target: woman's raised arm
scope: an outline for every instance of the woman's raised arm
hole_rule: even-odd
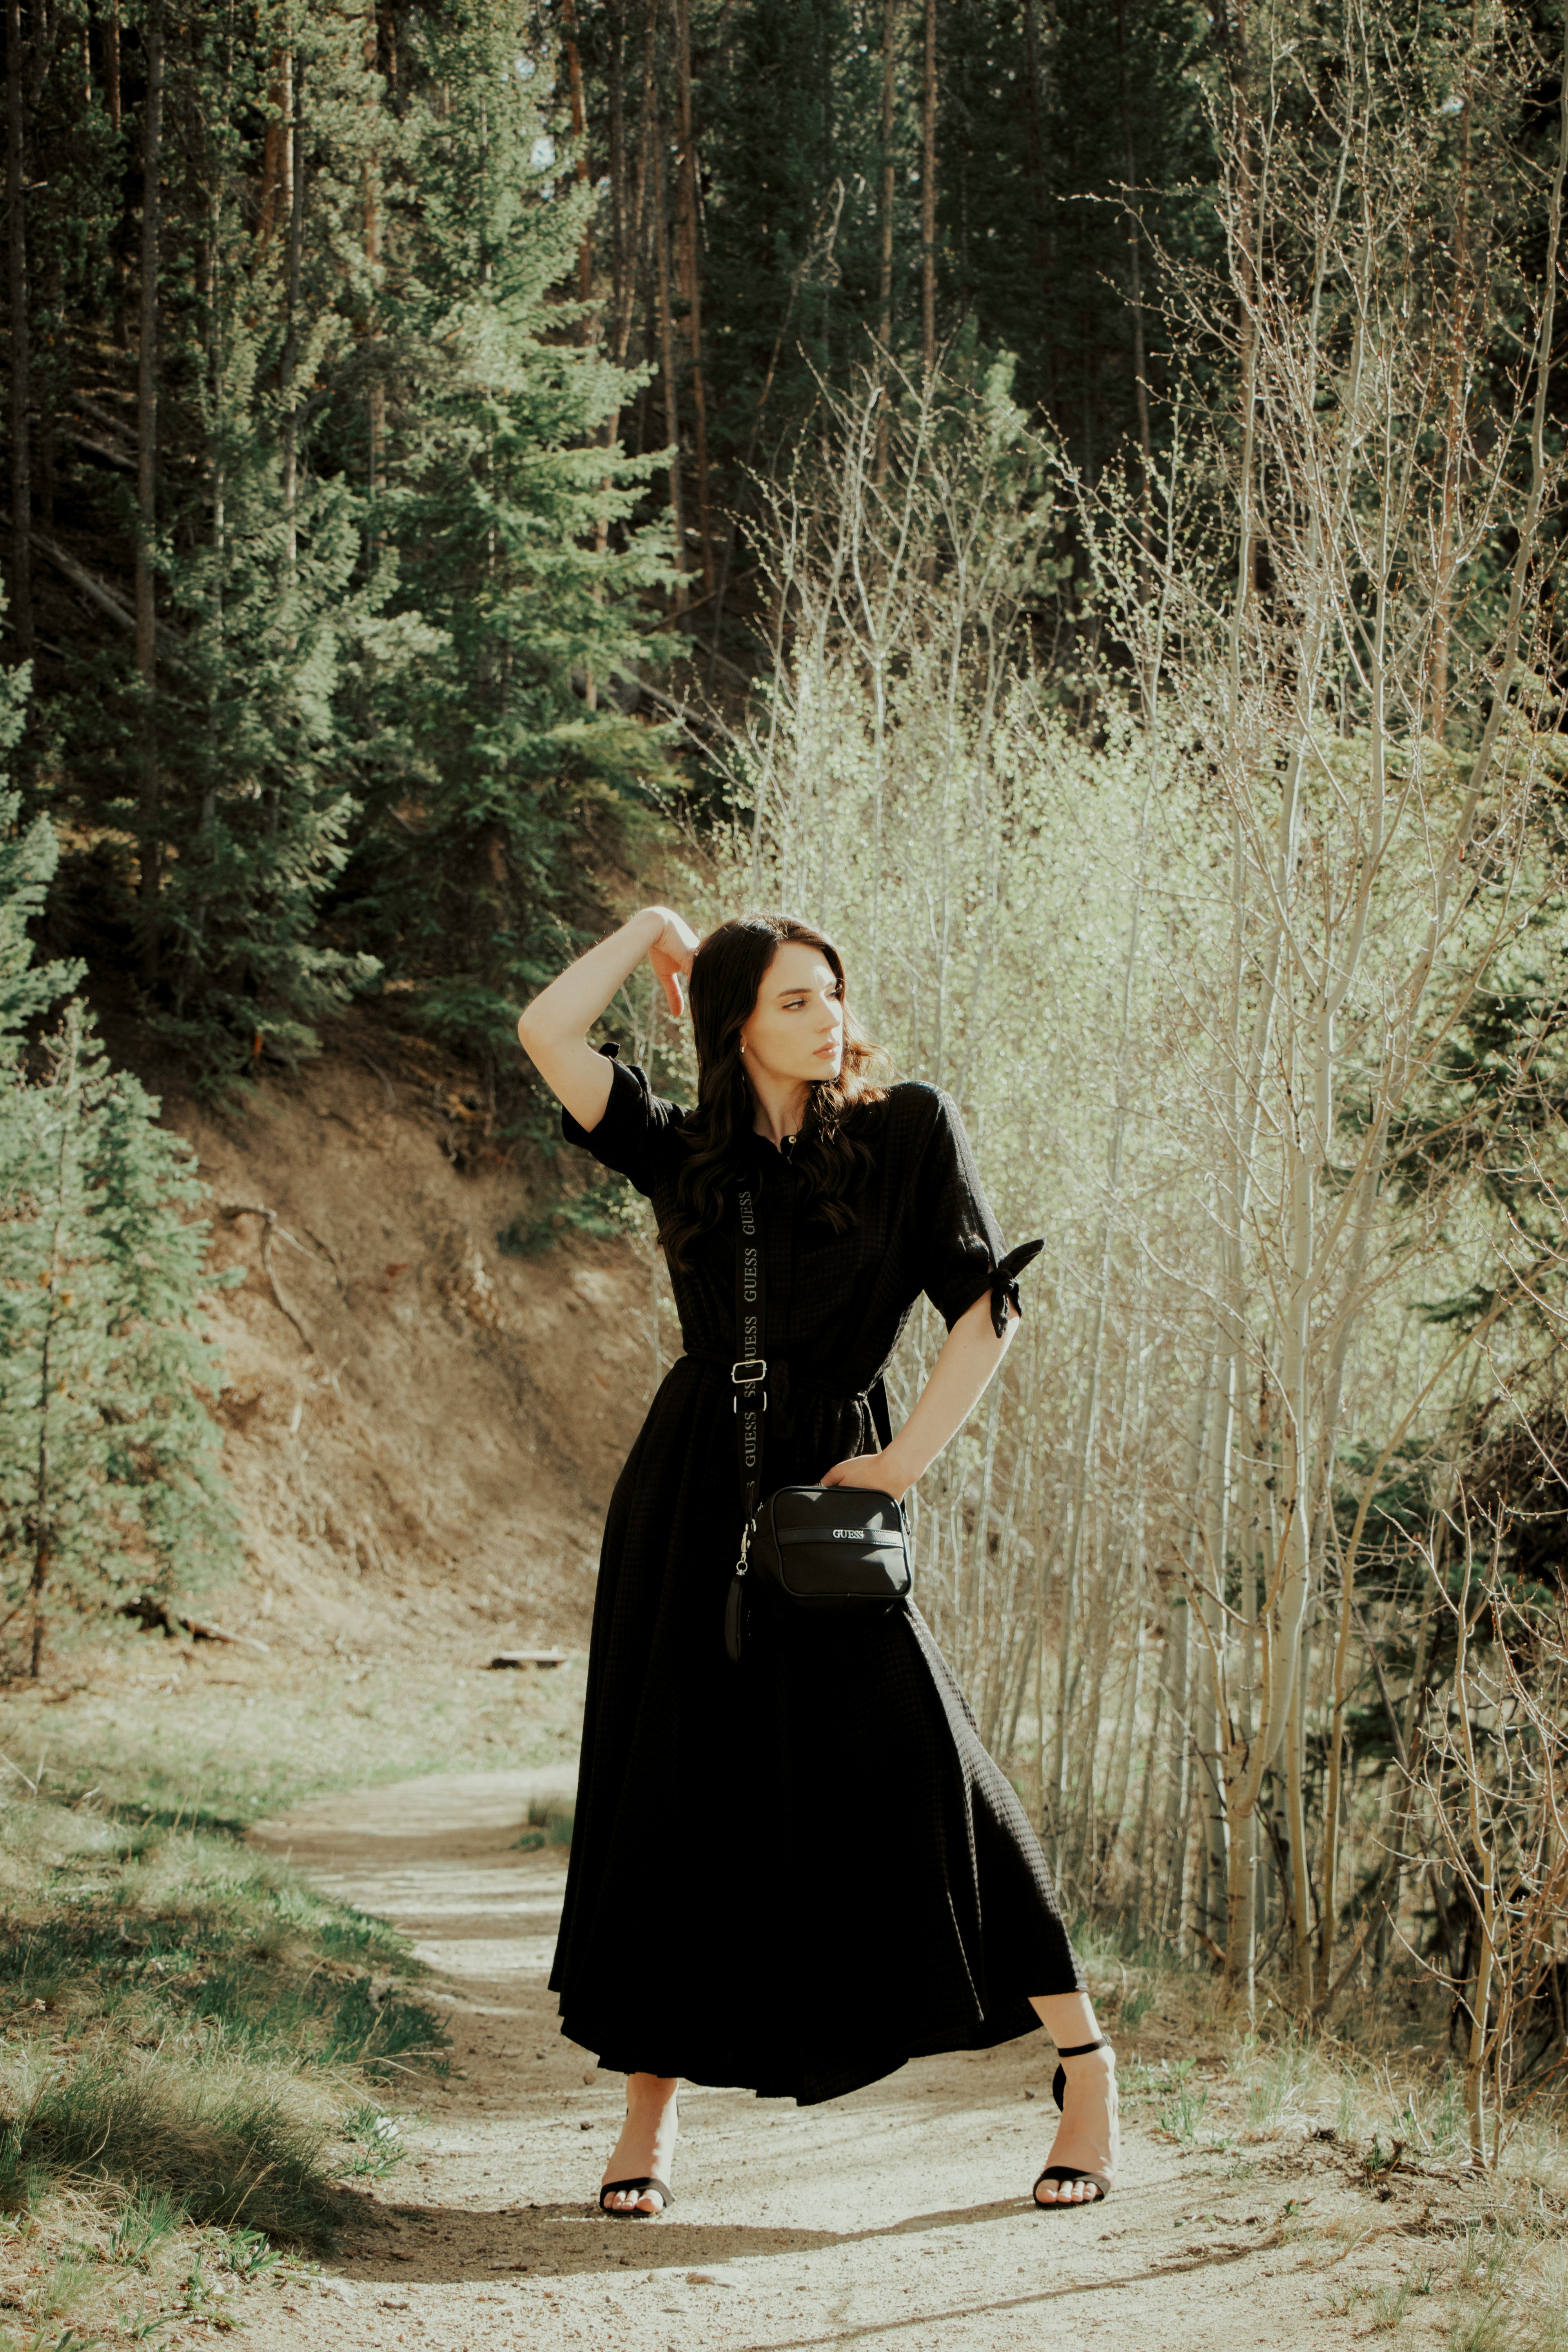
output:
[[[610,1063],[589,1045],[586,1034],[646,954],[663,985],[672,1017],[679,1018],[683,1009],[681,976],[689,972],[700,940],[688,924],[669,908],[651,907],[641,911],[573,963],[531,1003],[519,1020],[519,1036],[524,1050],[563,1107],[584,1129],[592,1132],[605,1114],[612,1082]]]

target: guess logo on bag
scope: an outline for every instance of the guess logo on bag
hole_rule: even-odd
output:
[[[854,1541],[863,1539],[865,1530],[856,1528],[835,1528],[829,1531],[834,1539]]]

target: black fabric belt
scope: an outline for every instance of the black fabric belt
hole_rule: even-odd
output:
[[[781,1434],[787,1434],[793,1426],[792,1401],[802,1398],[818,1399],[843,1406],[857,1405],[867,1409],[882,1448],[891,1444],[891,1426],[884,1381],[879,1375],[865,1391],[847,1393],[828,1388],[826,1384],[795,1371],[787,1358],[770,1355],[767,1359],[766,1382],[770,1417]],[[684,1357],[697,1363],[721,1370],[727,1379],[731,1375],[734,1360],[729,1350],[684,1348]]]

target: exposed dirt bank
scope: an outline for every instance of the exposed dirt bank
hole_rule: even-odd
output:
[[[586,1636],[602,1507],[649,1395],[655,1370],[649,1275],[628,1247],[572,1236],[537,1256],[509,1255],[500,1237],[533,1206],[524,1176],[486,1137],[477,1097],[422,1043],[349,1024],[330,1053],[292,1078],[270,1077],[235,1119],[171,1096],[165,1119],[192,1140],[212,1196],[216,1265],[241,1270],[241,1286],[216,1294],[213,1322],[226,1370],[218,1408],[226,1431],[226,1463],[246,1521],[248,1591],[211,1609],[278,1649],[473,1657],[507,1645],[580,1645]]]

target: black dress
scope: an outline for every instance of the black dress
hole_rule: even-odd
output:
[[[734,1669],[722,1646],[724,1601],[738,1547],[742,1509],[728,1365],[734,1349],[733,1230],[709,1236],[673,1283],[686,1349],[659,1388],[609,1504],[595,1601],[574,1843],[552,1986],[560,1995],[563,2032],[616,2071],[644,2071],[817,2103],[881,2078],[913,2055],[993,2046],[1037,2024],[1027,1997],[1084,1989],[1038,1842],[917,1609],[826,1617],[776,1606],[759,1653]],[[998,1325],[1029,1248],[1005,1258],[955,1106],[928,1085],[894,1087],[874,1119],[875,1168],[856,1197],[856,1223],[840,1236],[799,1204],[789,1159],[759,1138],[770,1371],[763,1487],[816,1481],[836,1460],[875,1449],[865,1394],[885,1365],[921,1291],[952,1324],[989,1291]],[[616,1064],[607,1109],[591,1135],[565,1116],[563,1131],[668,1212],[682,1158],[680,1108],[652,1095],[641,1070]]]

